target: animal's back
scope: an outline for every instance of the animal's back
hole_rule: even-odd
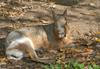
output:
[[[47,36],[48,36],[46,32],[43,27],[44,26],[32,26],[34,27],[24,28],[19,30],[22,31],[25,36],[31,39],[36,49],[43,47],[46,47],[48,43],[48,40]],[[46,45],[45,46],[45,44],[46,44]]]
[[[26,37],[30,39],[33,43],[36,48],[43,47],[45,42],[45,44],[48,43],[48,40],[46,32],[43,27],[44,26],[34,26],[32,27],[28,27],[19,29],[15,31],[12,31],[8,36],[6,40],[6,41],[8,45],[7,45],[8,47],[10,43],[15,40],[20,39],[24,37]]]

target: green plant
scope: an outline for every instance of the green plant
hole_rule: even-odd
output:
[[[72,61],[64,65],[64,69],[85,69],[85,65],[81,63],[81,64],[77,62]],[[61,64],[52,64],[48,65],[45,65],[45,69],[63,69],[63,65]],[[95,64],[90,64],[86,66],[88,69],[100,69],[100,66],[99,66]]]

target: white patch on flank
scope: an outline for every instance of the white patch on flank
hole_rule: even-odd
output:
[[[11,43],[8,47],[7,49],[13,48],[17,46],[18,44],[22,44],[23,43],[27,45],[27,46],[32,48],[34,50],[35,49],[33,43],[31,39],[27,37],[23,37],[23,38],[16,39],[16,40],[11,42]]]
[[[29,52],[31,52],[35,54],[36,54],[35,49],[33,43],[31,39],[27,37],[23,37],[23,38],[16,39],[16,40],[11,42],[11,43],[7,48],[6,52],[8,59],[20,60],[21,59],[25,56],[24,55],[23,51],[13,48],[19,45],[17,44],[27,44],[25,45],[26,49],[28,48],[30,51],[30,49],[33,50]],[[27,46],[28,47],[26,47],[26,46]],[[14,56],[15,56],[15,57],[14,58]],[[37,57],[37,56],[36,55],[36,57]]]
[[[14,50],[10,50],[6,51],[7,57],[9,59],[19,60],[23,58],[24,55],[23,52],[17,49],[12,49]],[[14,56],[15,56],[15,57],[14,58]]]

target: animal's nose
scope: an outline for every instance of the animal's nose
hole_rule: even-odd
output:
[[[67,35],[63,32],[64,33],[59,33],[59,38],[62,38],[66,36]]]

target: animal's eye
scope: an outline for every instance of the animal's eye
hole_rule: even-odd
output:
[[[63,28],[64,28],[64,25],[60,26]]]

